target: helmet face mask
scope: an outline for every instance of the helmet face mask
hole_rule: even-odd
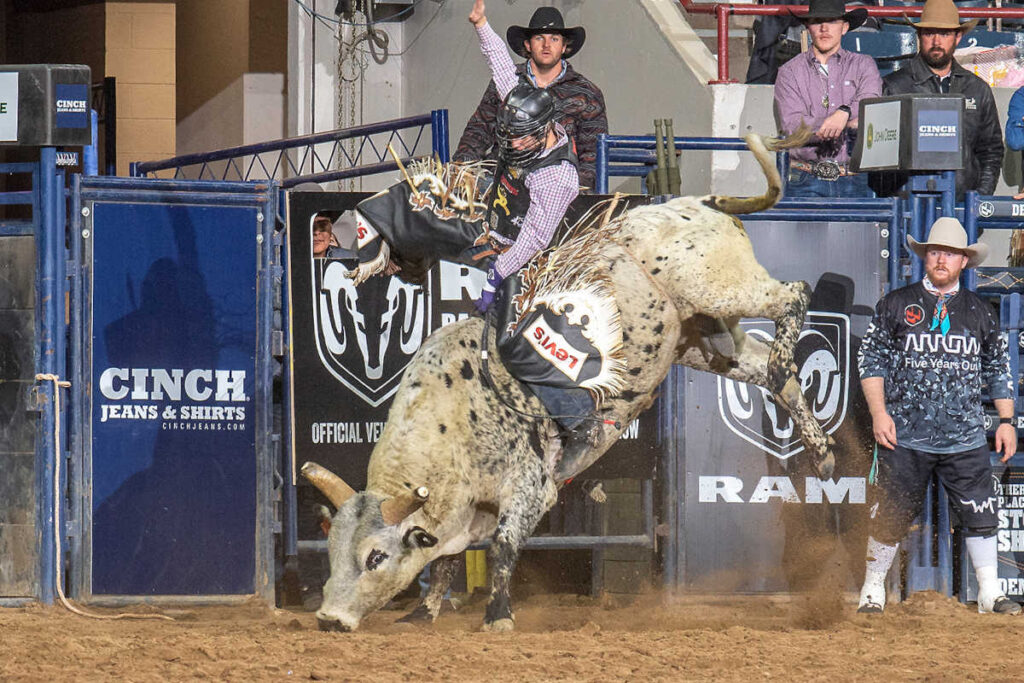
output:
[[[496,133],[499,157],[510,167],[522,167],[537,159],[544,150],[547,135],[553,123],[556,111],[554,98],[546,90],[527,85],[519,84],[510,91],[498,112],[496,123]]]

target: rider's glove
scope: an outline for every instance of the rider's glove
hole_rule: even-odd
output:
[[[477,311],[483,314],[489,309],[493,302],[498,288],[503,280],[502,276],[497,273],[496,268],[492,265],[487,272],[486,282],[482,290],[481,296],[476,300],[475,305]]]

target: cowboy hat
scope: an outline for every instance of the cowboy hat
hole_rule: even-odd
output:
[[[920,20],[915,22],[905,15],[903,22],[918,29],[928,28],[937,29],[958,30],[965,34],[972,30],[980,20],[974,19],[964,22],[960,22],[957,7],[952,0],[926,0]]]
[[[790,10],[791,14],[802,21],[808,21],[817,19],[824,20],[835,20],[840,19],[849,23],[849,30],[853,30],[862,25],[868,17],[867,8],[859,7],[846,12],[843,0],[810,0],[807,13],[799,14]]]
[[[532,16],[528,26],[509,26],[506,36],[507,41],[512,50],[521,57],[528,58],[529,54],[525,48],[524,43],[534,35],[550,33],[562,35],[566,40],[566,46],[562,57],[566,59],[577,53],[584,43],[586,35],[585,29],[581,27],[565,28],[563,16],[557,8],[544,6],[537,9]]]
[[[960,221],[952,217],[942,217],[933,222],[926,242],[918,242],[909,234],[906,239],[908,247],[923,260],[929,248],[940,247],[961,252],[968,256],[968,261],[965,267],[972,268],[981,264],[987,258],[989,251],[988,245],[981,243],[967,245],[967,234]]]

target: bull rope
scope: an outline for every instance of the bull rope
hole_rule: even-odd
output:
[[[55,422],[53,435],[54,445],[54,482],[53,486],[54,506],[56,590],[63,606],[70,611],[81,616],[89,618],[114,620],[121,619],[160,619],[174,621],[171,616],[159,614],[143,614],[121,613],[113,615],[104,615],[86,611],[73,605],[64,593],[63,584],[61,537],[60,488],[60,463],[61,459],[60,446],[60,394],[60,388],[70,388],[72,382],[60,379],[57,375],[50,373],[35,374],[36,381],[51,381],[53,386]]]

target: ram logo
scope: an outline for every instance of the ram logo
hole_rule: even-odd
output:
[[[844,420],[848,405],[850,365],[849,338],[850,323],[847,315],[836,313],[810,311],[797,344],[794,357],[802,390],[815,417],[826,434],[832,434]],[[766,389],[720,377],[717,381],[719,412],[727,427],[740,438],[783,460],[804,450],[791,418]],[[766,321],[745,321],[740,323],[750,335],[771,343],[773,339],[771,322]]]
[[[356,260],[313,259],[313,313],[318,353],[324,365],[338,380],[371,406],[377,407],[396,392],[402,374],[423,341],[431,333],[430,279],[425,287],[407,284],[396,277],[373,277],[357,287],[345,274]]]

